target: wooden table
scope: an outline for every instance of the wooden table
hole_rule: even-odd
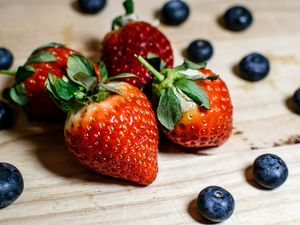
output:
[[[94,224],[116,225],[133,224],[159,224],[166,225],[208,223],[196,213],[195,200],[200,190],[209,185],[218,185],[230,190],[236,201],[236,208],[234,214],[225,224],[248,225],[300,224],[300,153],[299,149],[300,117],[292,112],[289,107],[289,99],[300,83],[300,2],[293,0],[278,0],[248,1],[247,6],[253,11],[254,23],[246,32],[236,33],[225,30],[218,24],[218,17],[230,6],[237,2],[230,0],[187,0],[192,10],[189,20],[181,26],[177,27],[160,26],[160,29],[172,40],[177,64],[182,61],[182,52],[192,39],[199,38],[209,39],[214,44],[215,54],[209,63],[210,67],[222,76],[230,88],[234,109],[234,130],[232,136],[224,145],[194,154],[183,153],[175,146],[166,141],[160,144],[159,162],[160,170],[156,181],[148,187],[139,187],[127,182],[97,175],[81,167],[66,151],[63,138],[62,126],[29,122],[22,111],[18,110],[17,122],[14,128],[0,133],[0,160],[12,163],[21,170],[25,181],[25,188],[23,194],[13,205],[0,211],[0,225],[67,224],[77,225]],[[104,11],[96,15],[84,15],[78,12],[73,1],[53,0],[49,1],[31,0],[0,0],[0,44],[12,50],[15,57],[14,68],[23,63],[34,48],[49,41],[61,42],[92,57],[98,57],[101,40],[109,30],[112,18],[122,13],[121,0],[111,0]],[[264,191],[257,187],[251,179],[249,167],[257,156],[268,151],[279,155],[288,163],[290,174],[288,180],[283,186],[273,191]],[[266,55],[271,60],[271,72],[265,80],[255,83],[246,82],[235,75],[234,67],[245,54],[256,51]],[[136,7],[141,18],[153,22],[155,13],[161,6],[164,0],[146,1],[136,0]],[[1,77],[1,89],[13,82],[11,78]]]

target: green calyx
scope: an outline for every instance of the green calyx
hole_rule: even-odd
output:
[[[31,65],[37,63],[42,63],[53,62],[57,61],[56,57],[50,52],[45,51],[48,48],[55,47],[63,47],[64,45],[59,43],[55,43],[53,42],[39,47],[32,52],[32,53],[29,57],[24,65],[18,67],[17,71],[7,70],[0,70],[0,74],[15,76],[15,82],[12,87],[9,88],[7,92],[8,93],[6,96],[7,100],[11,101],[19,105],[24,106],[28,103],[28,100],[23,82],[29,77],[33,75],[35,73],[35,69]]]
[[[157,117],[161,124],[167,129],[171,131],[178,123],[182,116],[182,113],[192,108],[194,108],[198,105],[209,111],[210,107],[210,102],[204,89],[195,83],[194,81],[205,80],[215,80],[220,76],[207,76],[199,71],[207,66],[204,64],[196,64],[187,60],[185,60],[183,64],[172,69],[163,69],[159,72],[149,63],[142,57],[136,55],[137,59],[154,75],[152,86],[154,96],[159,99],[157,109]]]
[[[126,14],[126,15],[130,15],[134,13],[134,4],[133,0],[125,0],[123,3],[123,7],[125,8]]]
[[[102,62],[99,66],[99,69],[101,77],[101,81],[99,83],[93,64],[83,56],[76,54],[74,54],[69,56],[67,64],[67,76],[59,78],[51,74],[49,74],[45,84],[46,91],[50,94],[49,95],[58,106],[61,109],[65,112],[76,111],[89,104],[93,102],[98,102],[103,100],[110,96],[113,93],[122,94],[119,90],[115,82],[105,84],[108,79],[107,71],[105,66]],[[126,77],[126,73],[115,77],[111,77],[110,80],[116,79],[122,77]],[[132,74],[127,74],[127,77],[132,77]]]
[[[23,82],[27,77],[31,76],[35,72],[34,68],[30,66],[25,64],[24,66],[20,66],[17,71],[7,70],[0,70],[0,74],[10,75],[15,77],[15,82],[12,87],[8,88],[7,94],[5,95],[5,99],[9,101],[11,101],[19,105],[24,106],[26,105],[28,101],[25,89]]]
[[[65,45],[58,43],[56,43],[52,42],[54,43],[49,43],[41,46],[34,50],[30,56],[25,64],[26,65],[45,62],[53,62],[57,61],[55,55],[50,52],[46,51],[48,47],[49,48],[53,48],[52,47],[56,48],[58,47],[62,47]]]
[[[118,29],[123,26],[129,21],[134,20],[132,16],[134,15],[134,4],[133,0],[126,0],[123,2],[123,6],[125,10],[125,15],[119,16],[114,19],[112,23],[112,30],[114,30]]]

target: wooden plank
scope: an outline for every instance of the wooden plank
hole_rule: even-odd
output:
[[[266,225],[299,224],[300,195],[297,191],[300,187],[300,175],[299,130],[300,124],[299,115],[293,114],[286,103],[294,91],[300,84],[299,68],[300,58],[300,5],[298,1],[287,0],[283,3],[278,0],[250,1],[246,4],[254,12],[255,22],[246,32],[237,33],[229,32],[218,25],[217,18],[230,6],[237,2],[230,0],[219,1],[215,0],[188,0],[193,12],[188,21],[180,27],[171,27],[160,25],[160,29],[169,37],[173,45],[176,63],[182,62],[182,52],[192,39],[205,38],[211,40],[215,48],[215,54],[209,63],[210,67],[222,76],[229,86],[234,106],[234,130],[230,139],[222,146],[202,151],[196,154],[182,153],[178,147],[165,140],[160,144],[159,162],[160,168],[157,180],[148,187],[139,187],[127,182],[97,175],[79,166],[73,158],[66,152],[62,132],[62,125],[34,123],[29,122],[23,112],[18,110],[17,124],[10,131],[1,131],[0,140],[0,151],[1,161],[6,161],[15,165],[22,171],[25,181],[25,189],[22,195],[13,205],[0,211],[0,224],[51,224],[115,224],[206,224],[195,210],[195,199],[200,190],[208,185],[219,185],[225,187],[235,196],[236,208],[234,215],[225,224]],[[109,1],[105,10],[97,15],[84,15],[74,10],[74,1],[0,0],[0,45],[7,47],[13,51],[15,57],[14,68],[23,63],[34,48],[42,44],[53,41],[62,42],[90,57],[96,57],[100,55],[101,40],[110,28],[110,22],[113,17],[122,13],[121,0]],[[290,174],[286,183],[275,191],[263,191],[256,187],[250,179],[248,168],[257,156],[268,151],[282,156],[289,166]],[[246,82],[235,75],[233,68],[246,53],[257,51],[264,53],[271,60],[271,73],[265,80],[255,83]],[[148,21],[154,21],[154,15],[164,1],[136,1],[136,8],[142,18]],[[12,78],[0,77],[0,90],[12,83]]]

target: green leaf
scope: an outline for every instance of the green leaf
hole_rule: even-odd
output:
[[[205,63],[195,63],[186,59],[184,61],[185,65],[186,63],[187,68],[197,70],[205,68],[207,64]]]
[[[186,69],[187,70],[178,71],[178,73],[186,77],[187,79],[192,80],[206,80],[207,78],[207,76],[202,73],[198,70]]]
[[[192,62],[186,59],[185,59],[183,64],[174,68],[178,71],[180,71],[189,69],[193,70],[197,70],[202,69],[206,67],[206,63],[198,63],[200,64],[194,63]]]
[[[106,67],[104,63],[100,63],[100,68],[99,68],[101,79],[101,83],[105,83],[107,81],[108,77],[108,73]]]
[[[52,74],[53,83],[55,90],[58,96],[63,100],[68,101],[72,99],[77,94],[80,92],[79,89],[78,89],[74,86],[53,75]]]
[[[123,3],[124,9],[125,7],[126,15],[129,15],[133,13],[134,11],[134,5],[133,0],[125,0]]]
[[[122,27],[123,23],[122,25],[122,16],[119,16],[115,18],[112,23],[112,30],[116,30],[121,27]]]
[[[75,54],[73,54],[68,57],[67,68],[67,73],[70,80],[77,84],[84,86],[81,82],[75,79],[74,76],[79,73],[83,73],[92,77],[97,77],[96,73],[95,72],[93,64],[91,62],[81,55]]]
[[[25,89],[23,85],[24,84],[19,83],[15,83],[10,89],[10,96],[11,100],[19,105],[24,106],[26,105],[28,101]]]
[[[65,112],[69,111],[69,107],[62,101],[60,99],[57,94],[55,90],[55,88],[53,84],[51,84],[49,76],[45,83],[45,88],[47,92],[50,97],[54,102],[61,110]]]
[[[99,102],[107,98],[107,96],[108,98],[110,94],[108,92],[104,91],[101,92],[100,91],[97,95],[97,97],[96,101]]]
[[[148,53],[147,58],[146,56],[146,60],[157,70],[160,71],[166,68],[166,63],[161,58],[156,55],[152,53]]]
[[[84,96],[82,92],[81,92],[70,84],[59,78],[53,75],[49,74],[48,79],[47,79],[45,84],[45,88],[49,95],[59,108],[65,112],[78,110],[84,106],[85,105],[82,101]]]
[[[129,73],[123,73],[121,74],[109,77],[108,79],[109,81],[117,79],[126,78],[138,77],[136,75]]]
[[[34,68],[28,65],[24,65],[26,66],[20,66],[17,71],[15,78],[16,82],[19,83],[23,82],[27,78],[33,75],[35,71]]]
[[[49,43],[41,46],[36,49],[35,51],[47,48],[54,47],[63,47],[64,45],[60,43],[51,42],[53,43]]]
[[[196,103],[199,105],[200,105],[207,109],[210,109],[210,102],[208,98],[207,94],[204,89],[192,81],[184,78],[182,78],[175,83],[175,87],[176,87],[179,89]]]
[[[45,62],[55,62],[57,60],[55,56],[52,53],[44,51],[37,51],[33,53],[28,59],[26,63],[27,65],[29,64]]]
[[[218,79],[219,77],[219,75],[208,76],[201,72],[200,70],[187,69],[185,70],[178,71],[178,73],[186,77],[187,79],[192,80],[213,80],[211,81]]]
[[[214,76],[207,76],[206,79],[212,80],[212,81],[217,79],[221,76],[217,75],[212,75]]]
[[[82,72],[80,72],[75,75],[74,76],[73,78],[77,81],[84,87],[87,92],[90,92],[94,90],[96,86],[98,81],[96,77],[93,77],[86,74]]]
[[[116,88],[113,82],[112,83],[106,84],[101,84],[103,83],[98,84],[100,89],[100,91],[108,91],[114,93],[116,93],[120,95],[124,95],[123,94],[117,87]]]
[[[158,119],[163,126],[169,130],[172,130],[178,123],[182,116],[180,101],[179,100],[176,96],[171,88],[168,88],[161,93],[157,110],[157,113]]]
[[[134,12],[134,4],[133,0],[125,0],[123,3],[123,7],[124,7],[126,12],[124,16],[119,16],[114,19],[112,23],[112,30],[114,30],[118,29],[123,26],[123,19],[127,17],[125,16],[129,16],[133,14]]]

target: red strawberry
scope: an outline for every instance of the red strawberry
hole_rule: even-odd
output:
[[[64,115],[52,101],[47,94],[44,87],[46,78],[47,78],[49,72],[58,77],[62,77],[66,73],[67,59],[69,55],[75,53],[75,51],[57,43],[51,43],[40,47],[33,52],[24,65],[19,67],[15,75],[15,84],[10,89],[9,94],[12,101],[24,107],[28,112],[30,117],[39,120],[56,120],[60,118],[63,119]]]
[[[68,149],[76,158],[80,163],[92,170],[102,174],[132,181],[143,185],[147,185],[154,181],[156,177],[158,169],[157,161],[158,143],[158,131],[155,116],[149,101],[143,93],[137,88],[127,83],[119,82],[112,82],[105,85],[106,75],[105,70],[101,70],[102,79],[101,83],[98,83],[94,73],[90,71],[79,71],[76,69],[68,67],[68,83],[54,76],[50,76],[46,85],[47,90],[54,100],[64,111],[68,112],[68,116],[65,125],[65,139]],[[87,60],[85,64],[89,64]],[[74,69],[78,75],[75,74]]]
[[[123,80],[139,88],[145,85],[150,85],[153,77],[153,75],[135,60],[134,54],[138,54],[146,58],[151,55],[159,56],[165,63],[167,67],[173,67],[173,52],[169,41],[166,36],[157,29],[148,23],[141,21],[133,21],[133,4],[132,0],[126,0],[124,4],[126,11],[126,15],[118,17],[113,21],[113,31],[107,34],[103,43],[103,59],[107,66],[109,75],[115,75],[123,73],[131,73],[136,75],[138,77],[132,78],[125,78]]]
[[[174,142],[185,147],[200,148],[220,145],[228,139],[232,130],[232,106],[228,88],[222,79],[217,76],[211,71],[205,68],[205,64],[197,64],[187,61],[184,64],[173,69],[164,69],[159,73],[141,57],[137,57],[147,68],[151,70],[156,77],[153,82],[153,94],[158,98],[157,116],[167,137]]]

